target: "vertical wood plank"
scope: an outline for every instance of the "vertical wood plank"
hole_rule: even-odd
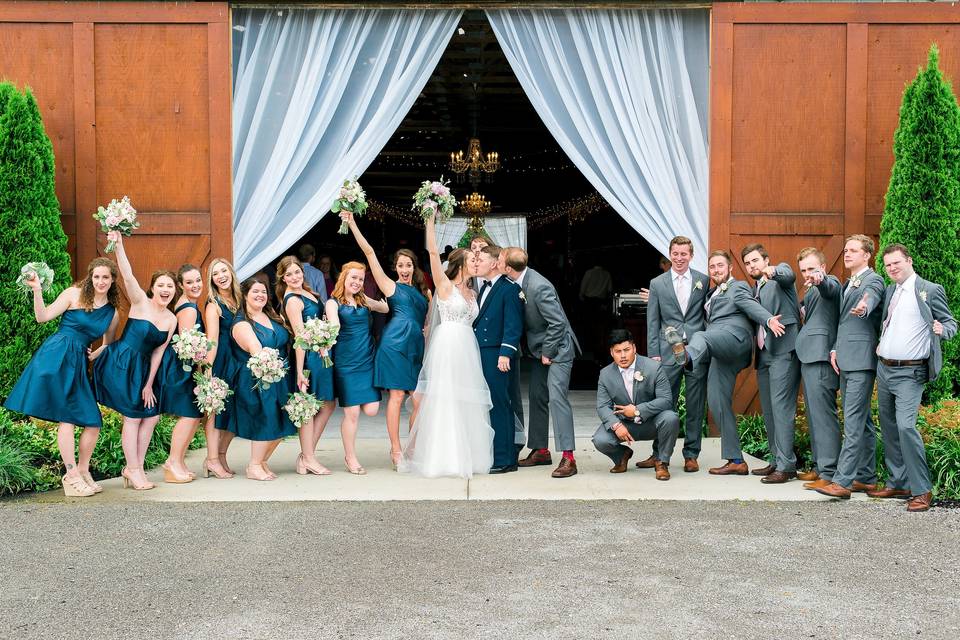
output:
[[[97,172],[94,39],[94,23],[85,22],[73,24],[74,101],[75,109],[74,125],[75,153],[75,166],[76,264],[76,274],[84,274],[86,265],[97,255],[97,227],[92,215],[97,208],[96,195]]]
[[[711,120],[710,129],[710,147],[709,246],[711,250],[721,248],[729,250],[730,239],[731,167],[732,99],[733,77],[733,24],[728,22],[719,23],[715,21],[712,26],[710,105]]]
[[[231,71],[230,22],[208,23],[209,107],[210,199],[211,257],[226,257],[232,261],[232,206],[231,103]]]
[[[852,23],[847,25],[846,96],[844,181],[844,231],[846,235],[865,232],[866,149],[867,129],[867,63],[868,25],[863,23]]]

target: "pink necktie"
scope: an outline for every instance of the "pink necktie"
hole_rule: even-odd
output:
[[[629,369],[625,370],[621,370],[623,380],[625,388],[626,389],[628,397],[631,403],[633,399],[633,378]]]
[[[757,341],[758,347],[762,350],[765,345],[765,337],[766,331],[764,326],[760,325],[758,328]]]
[[[805,305],[801,305],[799,309],[800,317],[801,321],[804,322],[805,320]]]
[[[890,304],[887,311],[887,316],[883,323],[881,333],[885,332],[892,318],[893,313],[899,301],[900,296],[902,292],[902,287],[898,285],[893,296],[892,296]]]

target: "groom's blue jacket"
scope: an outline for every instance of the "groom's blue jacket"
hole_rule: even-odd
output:
[[[520,342],[523,331],[524,317],[524,304],[521,287],[502,274],[492,286],[473,325],[480,348],[499,348],[499,355],[512,358],[519,355]]]

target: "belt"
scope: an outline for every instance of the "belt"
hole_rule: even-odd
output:
[[[881,357],[878,359],[885,365],[891,367],[896,367],[919,366],[928,364],[928,359],[906,360],[892,360]]]

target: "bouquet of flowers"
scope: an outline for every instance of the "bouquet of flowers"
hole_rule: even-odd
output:
[[[271,385],[280,381],[284,378],[287,372],[287,366],[285,361],[277,350],[273,348],[264,348],[258,353],[250,357],[246,364],[256,381],[253,389],[267,390]]]
[[[440,181],[424,181],[414,197],[414,204],[412,209],[420,214],[425,222],[432,217],[439,223],[444,223],[453,216],[457,201],[441,176]]]
[[[216,342],[209,340],[204,332],[200,331],[200,324],[195,324],[193,328],[173,336],[172,341],[172,347],[177,356],[183,363],[183,369],[191,372],[192,366],[204,364],[210,350],[215,346]]]
[[[20,274],[16,280],[16,285],[21,288],[24,292],[30,293],[32,290],[27,283],[31,275],[36,274],[40,281],[42,291],[47,291],[52,284],[54,279],[54,271],[44,262],[29,262],[21,267]]]
[[[213,376],[207,377],[200,370],[194,373],[193,379],[196,383],[194,390],[197,405],[204,415],[219,415],[224,409],[226,400],[233,392],[225,381],[220,378]]]
[[[295,337],[294,347],[308,351],[320,352],[324,350],[327,354],[322,356],[324,368],[332,366],[333,362],[329,355],[329,350],[336,344],[340,326],[316,317],[306,321],[300,334]]]
[[[304,424],[314,417],[324,405],[323,401],[319,400],[310,392],[298,392],[290,394],[287,402],[283,407],[290,419],[298,428],[302,428]]]
[[[106,208],[99,207],[93,218],[100,223],[102,232],[118,231],[128,238],[134,229],[138,228],[140,224],[137,220],[136,211],[130,203],[129,197],[125,196],[120,200],[113,199]],[[109,242],[105,251],[109,253],[114,251],[115,243]]]
[[[338,213],[344,210],[352,212],[356,216],[360,216],[364,215],[368,206],[365,197],[365,193],[355,178],[352,180],[345,180],[342,186],[339,190],[338,196],[333,203],[330,209],[332,213]],[[348,234],[348,225],[345,220],[341,225],[338,234]]]

